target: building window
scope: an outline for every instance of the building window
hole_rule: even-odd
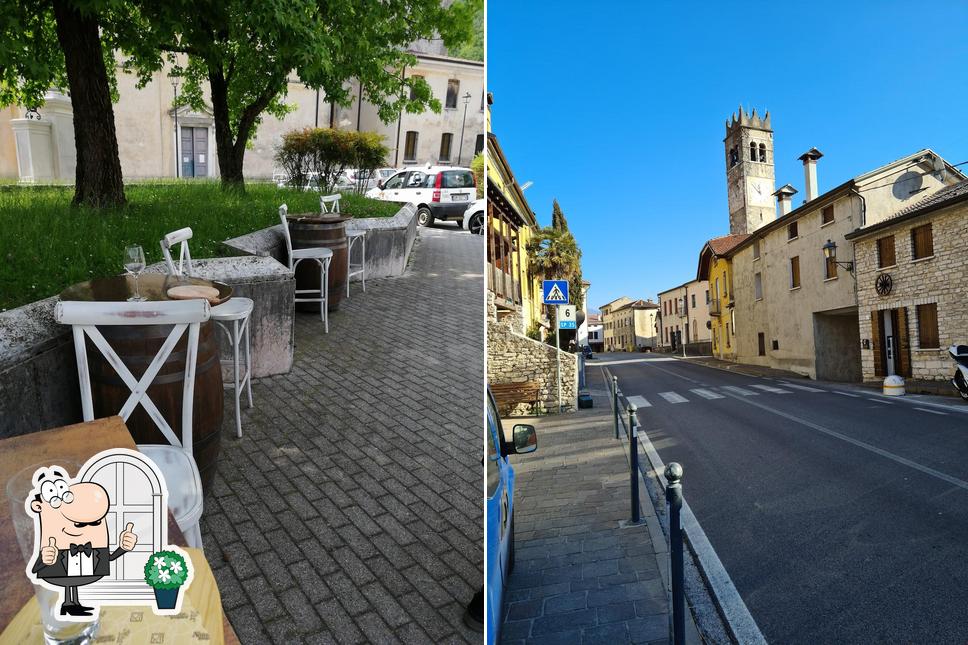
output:
[[[693,319],[693,338],[694,342],[698,342],[698,327],[696,319]]]
[[[761,143],[759,145],[759,161],[765,163],[767,162],[767,157],[766,148],[765,144]]]
[[[480,134],[476,137],[474,153],[475,156],[483,152],[484,148],[484,135]]]
[[[830,257],[825,259],[825,279],[833,279],[839,277],[837,272],[838,266],[834,257]]]
[[[835,219],[834,214],[834,205],[832,204],[823,208],[821,212],[821,225],[825,225],[834,222]]]
[[[757,147],[754,142],[750,142],[749,146],[750,152],[750,161],[757,162]]]
[[[788,226],[788,240],[793,240],[798,238],[798,221],[793,221]]]
[[[735,146],[730,149],[729,153],[730,167],[732,167],[738,164],[739,156],[737,148]]]
[[[916,306],[918,323],[919,345],[920,349],[935,349],[940,347],[938,326],[937,307],[937,303],[929,303]]]
[[[756,273],[754,276],[754,295],[756,300],[761,300],[763,297],[762,282],[762,278],[761,273]]]
[[[411,86],[410,91],[410,100],[414,100],[417,98],[415,88]],[[421,75],[414,75],[410,78],[413,78],[415,83],[418,79],[423,81],[424,77]]]
[[[932,225],[930,223],[911,229],[912,251],[912,258],[916,260],[934,256],[933,245]]]
[[[801,287],[800,276],[800,265],[798,256],[795,256],[790,259],[790,279],[791,289],[795,289]]]
[[[694,309],[696,306],[696,295],[694,294],[692,294],[691,299],[691,304]]]
[[[765,334],[761,332],[757,334],[758,342],[758,356],[766,356]]]
[[[882,238],[877,240],[878,261],[878,268],[884,268],[896,266],[895,244],[895,240],[894,235]]]
[[[441,138],[439,160],[448,162],[450,161],[452,144],[453,134],[451,133],[442,133]]]
[[[726,347],[728,348],[731,346],[730,341],[730,324],[728,321],[726,324]]]
[[[707,288],[707,290],[705,290],[705,294],[706,304],[709,305],[710,303],[710,292]]]
[[[450,79],[448,82],[445,107],[448,108],[456,108],[460,86],[460,81],[457,79]]]
[[[759,260],[761,256],[760,241],[756,239],[753,244],[753,260]]]
[[[404,161],[416,161],[416,154],[418,137],[418,133],[415,131],[407,131],[405,142]]]

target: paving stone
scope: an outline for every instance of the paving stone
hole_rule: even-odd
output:
[[[584,630],[582,643],[585,645],[615,645],[629,642],[628,630],[625,623],[620,622],[605,625],[601,625]]]
[[[244,642],[479,642],[481,638],[460,624],[461,609],[481,583],[484,565],[480,453],[467,447],[479,445],[479,415],[483,405],[484,343],[481,304],[484,294],[484,240],[445,224],[420,230],[406,272],[400,277],[368,281],[365,294],[357,282],[330,321],[330,334],[324,334],[318,315],[296,312],[294,364],[291,373],[253,381],[254,408],[242,410],[243,438],[234,439],[234,415],[226,414],[220,466],[202,518],[203,536],[229,619]],[[434,455],[413,439],[433,433],[437,441]],[[427,334],[428,323],[462,331],[455,334]]]
[[[632,642],[639,643],[649,642],[658,640],[667,639],[669,634],[669,624],[667,615],[657,615],[626,622]]]
[[[532,636],[543,635],[558,632],[565,632],[571,630],[595,625],[597,620],[596,609],[583,609],[535,619],[532,626]]]
[[[576,592],[552,597],[545,599],[544,604],[544,614],[549,615],[558,614],[586,608],[587,594],[584,590]]]
[[[623,621],[632,620],[636,618],[636,613],[635,604],[631,601],[602,606],[598,607],[598,622],[601,624]]]
[[[505,619],[508,621],[515,621],[538,617],[542,615],[542,610],[544,601],[540,599],[535,600],[526,600],[515,602],[506,603],[506,610]]]

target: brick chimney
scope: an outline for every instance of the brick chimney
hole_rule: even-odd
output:
[[[789,184],[786,184],[775,192],[773,194],[777,199],[780,211],[779,216],[780,217],[784,216],[792,210],[792,196],[798,192],[798,191]]]
[[[812,148],[799,157],[804,166],[804,170],[806,197],[805,201],[809,202],[818,196],[818,186],[816,165],[816,161],[824,155],[817,148]]]

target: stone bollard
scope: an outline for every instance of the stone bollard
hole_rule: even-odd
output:
[[[901,396],[905,394],[905,386],[904,379],[901,377],[896,375],[892,375],[885,378],[883,382],[883,394],[890,396]]]

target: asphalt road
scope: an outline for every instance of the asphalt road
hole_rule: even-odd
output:
[[[641,354],[598,354],[587,368],[605,367],[618,378],[624,396],[638,397],[639,419],[664,462],[677,461],[684,465],[683,493],[766,639],[772,643],[968,643],[968,406],[955,399],[924,397],[887,400],[848,385],[793,379],[759,379],[669,358],[654,360]]]

